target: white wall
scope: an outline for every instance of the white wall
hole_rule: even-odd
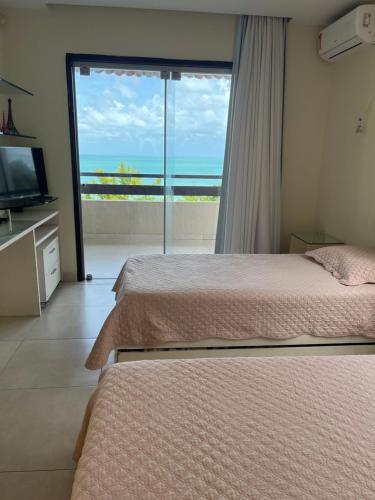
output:
[[[333,78],[326,138],[321,173],[318,212],[319,228],[349,243],[367,245],[375,245],[375,48],[370,48],[346,57],[332,64]],[[359,117],[363,117],[365,129],[363,134],[356,134],[355,131]]]
[[[5,50],[4,45],[4,25],[5,19],[2,14],[2,12],[0,12],[0,75],[3,75],[4,65]]]
[[[289,246],[289,236],[292,231],[305,230],[312,230],[317,228],[317,206],[320,172],[326,128],[332,77],[332,66],[322,61],[317,54],[317,45],[318,29],[313,27],[290,24],[288,32],[288,45],[286,75],[285,109],[282,186],[282,202],[281,247],[283,251],[287,251]]]
[[[41,10],[7,9],[3,11],[6,18],[4,33],[6,43],[5,69],[7,77],[35,92],[35,98],[18,97],[14,107],[16,126],[39,137],[35,144],[44,147],[51,193],[59,197],[58,205],[61,210],[63,270],[66,277],[73,278],[76,271],[74,233],[74,221],[65,67],[66,52],[118,55],[217,60],[229,61],[232,57],[235,23],[235,16],[106,8],[56,7]],[[315,215],[318,186],[318,178],[327,105],[327,90],[329,86],[329,67],[317,59],[315,46],[317,30],[311,27],[289,24],[288,45],[284,157],[284,168],[282,192],[282,247],[286,249],[290,231],[309,227],[315,224]],[[15,144],[20,144],[20,139],[8,139]]]

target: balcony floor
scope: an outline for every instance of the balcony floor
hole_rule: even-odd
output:
[[[90,238],[84,241],[85,262],[85,270],[86,274],[92,274],[94,279],[100,279],[117,278],[126,259],[131,256],[140,255],[159,254],[163,252],[162,243],[148,242],[135,242],[130,244],[114,241],[108,241],[94,240]],[[215,241],[211,240],[175,240],[169,253],[181,254],[202,253],[213,253]]]

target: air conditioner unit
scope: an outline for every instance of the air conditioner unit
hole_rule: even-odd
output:
[[[325,61],[333,62],[344,55],[351,53],[356,49],[370,45],[375,44],[375,5],[363,5],[356,8],[321,31],[319,35],[319,54]]]

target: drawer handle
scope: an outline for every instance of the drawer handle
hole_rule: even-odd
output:
[[[49,252],[49,254],[53,254],[56,250],[56,247],[52,248]]]
[[[54,268],[50,274],[51,275],[55,274],[57,270],[57,268]]]

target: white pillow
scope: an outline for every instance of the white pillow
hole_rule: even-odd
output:
[[[345,285],[358,285],[368,283],[375,283],[375,249],[369,248],[364,248],[346,245],[335,245],[319,248],[319,249],[306,252],[306,255],[323,265],[326,270],[332,273],[335,278],[341,283]]]

